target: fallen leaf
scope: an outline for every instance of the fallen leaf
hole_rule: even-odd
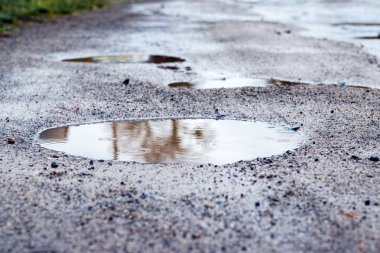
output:
[[[343,211],[342,214],[347,218],[355,219],[357,218],[357,214],[355,212],[349,211]]]

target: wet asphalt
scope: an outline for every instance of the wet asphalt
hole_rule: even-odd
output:
[[[380,252],[380,163],[377,159],[380,155],[380,90],[371,88],[380,82],[378,61],[360,48],[347,43],[304,37],[297,34],[298,28],[281,24],[252,21],[253,13],[236,5],[213,1],[179,1],[155,1],[120,5],[107,10],[60,18],[40,24],[26,24],[16,33],[0,38],[0,252]],[[304,137],[300,147],[281,155],[223,165],[203,164],[147,164],[86,159],[44,149],[35,144],[36,134],[47,128],[63,125],[116,120],[164,118],[216,118],[216,110],[228,119],[262,121],[281,126],[297,127]],[[272,78],[297,81],[298,85],[212,89],[168,88],[165,84],[173,82],[190,82],[211,76],[230,78]],[[186,61],[161,68],[153,64],[93,64],[61,61],[66,59],[128,53],[140,53],[180,57]],[[336,86],[343,83],[357,86]]]

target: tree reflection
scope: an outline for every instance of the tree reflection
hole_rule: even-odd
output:
[[[51,129],[46,130],[41,133],[39,138],[47,142],[66,142],[68,137],[69,129],[69,127],[61,127],[57,128]]]
[[[132,160],[153,163],[158,163],[166,161],[171,161],[173,162],[190,157],[196,157],[204,155],[209,149],[208,145],[215,137],[214,130],[207,123],[172,119],[174,120],[140,121],[131,121],[123,122],[103,123],[101,128],[98,124],[93,125],[95,129],[91,129],[92,125],[76,126],[61,127],[47,130],[40,134],[39,140],[45,143],[55,144],[62,143],[66,143],[68,148],[74,150],[81,149],[85,149],[84,153],[99,154],[98,151],[106,157],[116,160]]]
[[[163,126],[159,129],[151,125],[151,123],[146,121],[142,122],[130,122],[120,123],[118,126],[119,133],[115,135],[121,135],[126,137],[122,143],[120,143],[121,149],[129,151],[138,141],[138,147],[140,150],[139,155],[143,155],[145,162],[156,163],[168,160],[176,160],[177,156],[187,154],[190,150],[183,145],[182,146],[181,131],[181,126],[177,120],[171,120],[169,131]],[[161,121],[163,125],[166,121]],[[201,129],[196,131],[202,131]]]

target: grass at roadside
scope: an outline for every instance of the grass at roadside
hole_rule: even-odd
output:
[[[7,32],[13,30],[20,21],[25,20],[31,17],[40,16],[45,17],[49,17],[57,15],[62,15],[74,13],[80,11],[91,9],[95,9],[103,7],[109,4],[109,0],[0,0],[0,33]]]

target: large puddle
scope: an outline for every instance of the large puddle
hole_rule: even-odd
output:
[[[80,58],[66,59],[62,61],[68,62],[72,62],[93,63],[150,63],[155,64],[174,63],[178,63],[183,62],[186,60],[180,58],[171,56],[155,55],[133,54],[130,54],[126,55],[118,55],[102,56],[88,57]]]
[[[207,80],[203,81],[187,82],[178,82],[170,83],[166,86],[173,88],[186,88],[203,89],[226,88],[231,88],[252,87],[265,87],[270,85],[274,85],[280,87],[288,87],[302,84],[302,83],[280,80],[276,79],[256,78],[226,78],[228,79],[222,78],[223,79]]]
[[[289,128],[274,126],[261,122],[256,122],[229,120],[197,119],[169,119],[165,120],[132,121],[112,122],[67,126],[44,130],[38,137],[37,143],[45,148],[63,152],[73,155],[97,159],[127,161],[133,161],[145,163],[204,163],[223,164],[235,162],[241,160],[247,160],[281,154],[289,150],[297,148],[301,140],[300,134]]]

